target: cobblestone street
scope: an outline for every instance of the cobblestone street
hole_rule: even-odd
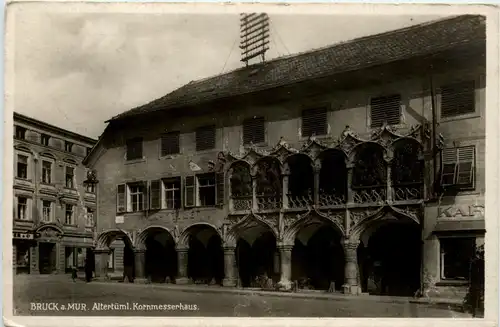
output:
[[[148,284],[101,283],[97,282],[87,283],[83,281],[72,282],[69,276],[46,277],[16,276],[14,282],[14,306],[16,315],[33,315],[100,316],[193,316],[274,317],[438,317],[470,317],[469,315],[444,307],[439,308],[435,305],[410,303],[403,301],[396,303],[378,301],[372,298],[343,299],[339,298],[330,299],[298,298],[291,295],[279,297],[274,295],[243,294],[234,294],[223,292],[188,292],[162,285]],[[147,308],[143,305],[160,305],[158,304],[173,305],[183,304],[183,308]],[[100,310],[95,304],[122,304],[122,308]],[[52,308],[42,308],[38,310],[32,310],[33,303],[55,303]],[[67,305],[75,303],[74,308]]]

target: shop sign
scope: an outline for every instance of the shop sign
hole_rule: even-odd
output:
[[[484,219],[484,205],[472,205],[464,206],[466,205],[459,206],[461,205],[457,205],[438,209],[438,218],[442,219],[451,218],[465,218],[472,219],[470,218],[480,219]]]
[[[116,216],[115,219],[115,223],[118,224],[123,224],[124,222],[124,216]]]
[[[16,239],[25,239],[30,240],[34,238],[34,235],[30,233],[14,232],[13,233],[13,238]]]

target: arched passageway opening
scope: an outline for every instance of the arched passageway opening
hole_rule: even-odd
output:
[[[292,252],[292,280],[297,280],[300,288],[322,290],[328,290],[332,285],[339,291],[344,281],[344,270],[345,262],[340,233],[336,229],[331,226],[326,225],[316,226],[312,225],[304,228],[297,235]]]
[[[145,273],[147,278],[152,282],[157,283],[164,283],[168,278],[171,282],[175,278],[177,271],[177,255],[175,249],[175,243],[171,235],[167,231],[159,229],[150,231],[145,241],[146,250],[145,257]]]
[[[192,279],[195,284],[221,284],[224,277],[224,253],[222,247],[222,241],[219,235],[214,229],[213,227],[205,225],[198,225],[190,227],[189,231],[189,237],[188,264],[187,269],[188,277]]]
[[[236,257],[241,287],[261,287],[261,282],[265,279],[270,278],[275,282],[279,281],[279,256],[276,249],[276,240],[274,234],[269,231],[265,231],[257,236],[248,234],[238,239],[236,250]]]
[[[395,222],[383,224],[374,230],[369,238],[365,252],[363,265],[362,283],[368,292],[374,294],[400,296],[413,296],[416,290],[420,288],[421,268],[421,231],[420,226],[411,223]]]
[[[314,201],[314,174],[311,159],[304,155],[294,155],[287,159],[287,164],[289,168],[288,187],[288,206],[291,208],[302,208],[312,204]]]
[[[103,258],[106,258],[107,262],[102,262],[101,260],[99,267],[100,271],[96,271],[96,274],[105,274],[117,276],[121,276],[128,279],[129,281],[133,281],[135,277],[135,265],[133,245],[130,239],[123,231],[117,230],[113,230],[102,233],[98,238],[98,244],[97,249],[101,250],[105,249],[109,250]]]
[[[333,150],[327,150],[321,154],[321,167],[320,172],[319,195],[319,201],[321,206],[339,205],[340,204],[345,203],[347,191],[347,170],[345,162],[345,157],[341,151]]]

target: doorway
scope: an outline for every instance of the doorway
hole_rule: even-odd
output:
[[[50,274],[56,270],[57,265],[57,261],[56,244],[54,243],[42,242],[44,243],[39,243],[39,268],[40,274]]]

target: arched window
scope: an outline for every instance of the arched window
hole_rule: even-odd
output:
[[[423,195],[423,161],[418,157],[422,147],[417,142],[410,140],[403,140],[396,143],[394,147],[394,156],[392,162],[392,169],[391,173],[393,190],[394,194],[393,199],[396,201],[421,199]]]
[[[383,156],[383,148],[377,144],[367,143],[358,147],[354,164],[355,164],[352,181],[353,197],[355,203],[378,203],[385,200],[386,196],[387,173],[386,166]]]
[[[310,158],[304,155],[292,155],[287,161],[290,170],[290,174],[288,178],[288,206],[291,208],[303,208],[314,203],[314,174]]]
[[[231,191],[232,208],[237,211],[240,210],[250,210],[252,205],[252,182],[249,165],[243,162],[236,162],[231,168],[231,175],[230,179]]]
[[[257,193],[258,208],[262,210],[271,209],[276,209],[281,208],[282,202],[282,187],[280,163],[276,158],[267,157],[258,161],[256,173],[257,187],[256,191]]]
[[[324,152],[321,156],[320,184],[319,187],[319,205],[324,206],[339,205],[345,203],[347,187],[347,171],[345,163],[345,156],[341,151],[335,150],[329,150]]]

